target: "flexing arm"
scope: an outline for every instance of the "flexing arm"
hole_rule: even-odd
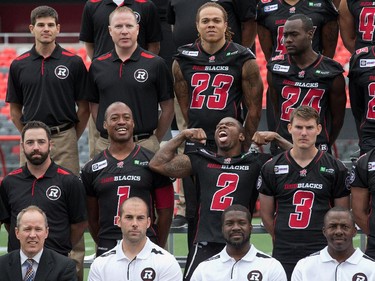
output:
[[[280,147],[284,150],[287,150],[293,147],[292,143],[291,143],[282,137],[277,133],[272,131],[257,131],[253,136],[252,140],[255,144],[259,146],[266,145],[270,142],[275,141],[279,147]]]
[[[186,122],[187,123],[188,123],[188,119],[189,99],[189,95],[187,82],[183,76],[182,72],[179,65],[176,59],[173,63],[172,67],[172,71],[174,79],[174,89],[176,96],[177,99],[181,109],[182,114]]]
[[[189,139],[193,141],[198,141],[203,142],[206,140],[206,136],[205,132],[201,129],[186,129],[162,146],[158,152],[154,156],[151,160],[149,164],[150,169],[163,175],[176,178],[183,178],[189,176],[192,172],[192,168],[190,160],[188,156],[184,154],[176,154],[177,149],[184,141]]]
[[[22,110],[23,106],[20,104],[14,103],[10,103],[10,115],[11,119],[15,126],[18,130],[21,133],[24,126],[21,121],[22,114]]]
[[[98,244],[98,235],[100,227],[99,222],[99,206],[98,201],[96,197],[88,196],[87,197],[87,207],[88,221],[88,225],[89,231],[92,237],[96,244]]]
[[[263,85],[260,75],[259,69],[256,60],[251,59],[245,62],[242,68],[242,82],[243,100],[244,104],[248,110],[244,125],[246,134],[245,145],[244,143],[245,152],[250,148],[251,142],[252,137],[256,131],[260,120],[262,107]]]
[[[260,205],[260,211],[262,220],[267,231],[271,236],[273,239],[274,237],[274,226],[275,210],[275,206],[274,197],[272,196],[268,196],[260,193],[259,195]]]
[[[76,129],[77,139],[79,139],[84,131],[86,127],[90,115],[90,111],[89,102],[83,100],[75,102],[77,103],[77,116],[79,121],[76,125]]]
[[[160,42],[150,42],[148,43],[147,44],[147,50],[157,55],[159,54],[160,50]]]
[[[370,207],[369,208],[370,196],[368,189],[364,188],[356,187],[351,187],[351,204],[353,215],[355,219],[356,224],[360,227],[363,232],[368,235],[369,233],[369,227],[368,223]]]
[[[272,42],[271,32],[266,28],[263,26],[259,24],[258,23],[257,30],[259,42],[260,44],[265,57],[266,61],[269,61],[272,56],[273,43]]]
[[[256,19],[250,19],[242,23],[242,29],[241,36],[242,40],[241,44],[246,47],[251,48],[254,44],[257,31],[257,24],[255,20]]]
[[[155,134],[159,142],[161,142],[163,138],[170,126],[172,122],[174,115],[174,99],[172,98],[173,99],[166,100],[159,103],[161,109],[161,113],[158,121],[158,125],[156,131],[155,129]]]
[[[88,224],[87,225],[87,221],[83,221],[83,222],[72,224],[71,225],[70,237],[72,246],[73,247],[77,244],[82,237],[84,233],[84,231]]]
[[[356,37],[355,28],[355,22],[353,16],[348,9],[347,0],[341,0],[339,8],[339,18],[340,34],[344,45],[348,51],[352,54],[355,52],[355,41]]]
[[[91,60],[93,60],[94,50],[94,43],[85,42],[84,45],[85,43],[86,52],[88,56]]]
[[[343,125],[345,113],[346,100],[345,83],[344,76],[341,74],[334,79],[329,95],[330,110],[332,117],[332,129],[329,136],[329,143],[332,145],[337,138]]]
[[[323,27],[322,30],[322,48],[323,46],[322,54],[328,57],[332,58],[335,54],[335,52],[337,44],[339,27],[337,22],[338,21],[335,20],[327,22]]]

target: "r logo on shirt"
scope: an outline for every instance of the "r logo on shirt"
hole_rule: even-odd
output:
[[[51,200],[53,201],[57,200],[61,197],[61,193],[62,193],[60,188],[58,186],[52,185],[54,186],[50,186],[46,191],[46,197]]]
[[[66,66],[60,65],[56,67],[54,72],[55,72],[56,77],[58,77],[60,79],[66,79],[69,75],[69,70]]]
[[[357,273],[354,275],[353,276],[352,280],[355,281],[367,281],[368,279],[366,275],[362,273]]]
[[[135,80],[142,83],[146,81],[147,81],[148,77],[148,72],[146,70],[142,69],[139,69],[134,72],[134,76]]]
[[[261,272],[257,270],[254,270],[248,273],[250,274],[247,275],[247,279],[250,281],[262,281],[263,279],[262,273]]]
[[[151,281],[155,280],[156,276],[155,270],[151,268],[146,268],[142,270],[141,275],[141,279],[144,281]]]

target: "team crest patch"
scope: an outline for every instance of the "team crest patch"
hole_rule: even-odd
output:
[[[247,280],[250,281],[261,281],[263,280],[263,276],[261,272],[258,270],[253,270],[252,272],[251,270],[247,276]]]
[[[139,13],[134,11],[134,15],[135,13],[137,23],[139,24],[141,20],[141,17]]]
[[[143,269],[141,273],[141,279],[144,281],[151,281],[155,280],[156,276],[155,270],[152,268],[148,267],[148,268]]]
[[[117,163],[117,168],[123,168],[124,164],[124,163],[125,162],[121,161]]]
[[[306,177],[307,173],[307,170],[306,169],[302,169],[302,171],[301,169],[299,173],[301,177]]]
[[[368,280],[367,276],[363,273],[357,273],[353,275],[352,280],[353,281],[368,281]]]
[[[215,56],[213,55],[214,56],[210,56],[209,59],[209,63],[211,63],[215,62]]]
[[[224,160],[224,164],[230,164],[231,162],[231,158],[225,158]]]
[[[326,144],[319,144],[319,149],[322,151],[328,151],[328,145]]]
[[[142,69],[139,69],[134,72],[134,79],[139,82],[143,83],[143,82],[147,81],[148,77],[148,72],[146,70]]]
[[[305,76],[305,71],[303,70],[299,72],[298,73],[298,78],[304,78]]]
[[[57,78],[62,79],[66,79],[69,75],[69,70],[66,66],[62,65],[60,65],[55,68],[54,72]]]
[[[61,190],[58,186],[54,185],[52,186],[50,186],[46,191],[46,197],[50,200],[54,201],[58,200],[61,196]]]
[[[294,7],[293,7],[289,9],[289,13],[292,14],[294,14],[296,12],[296,8]]]

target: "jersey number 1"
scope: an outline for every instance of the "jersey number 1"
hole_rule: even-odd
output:
[[[120,217],[120,207],[123,202],[127,199],[129,198],[130,190],[130,186],[118,186],[117,195],[118,195],[118,199],[116,216],[114,216],[114,225],[117,225]]]

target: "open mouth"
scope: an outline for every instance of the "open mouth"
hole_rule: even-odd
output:
[[[228,137],[227,133],[224,131],[220,131],[218,134],[219,140],[222,142],[226,141]]]

